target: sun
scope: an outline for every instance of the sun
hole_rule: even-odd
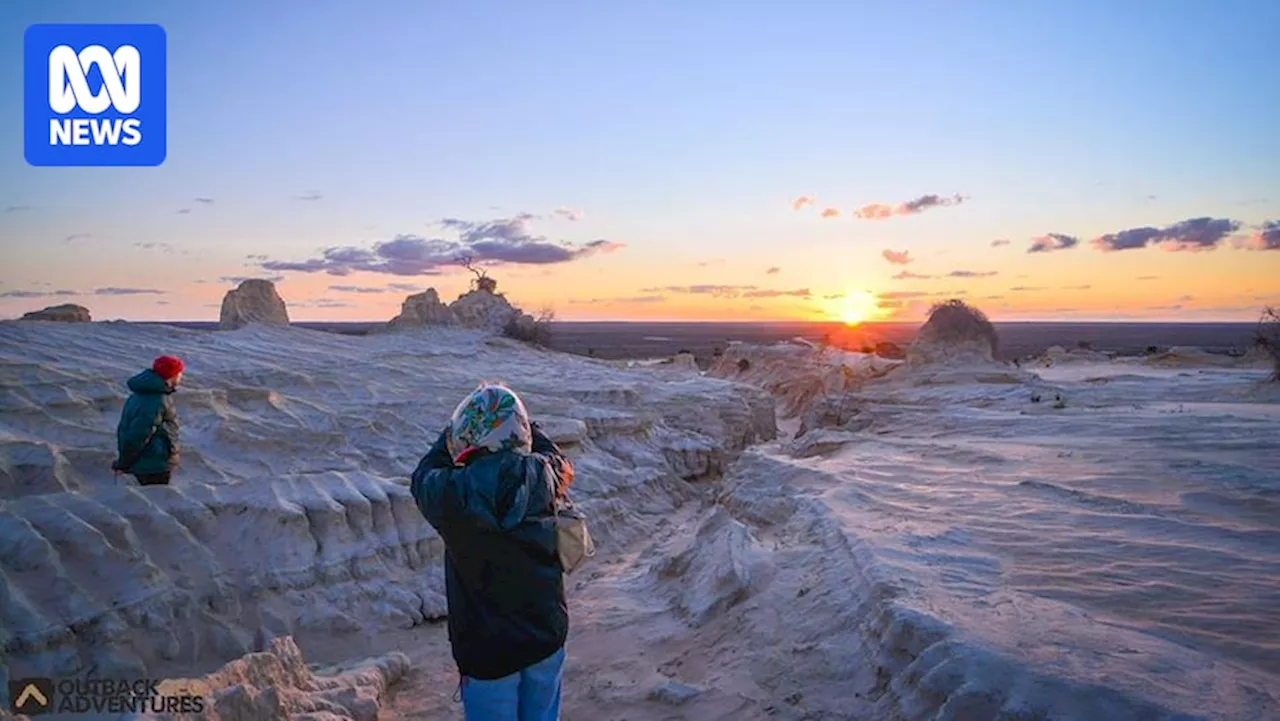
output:
[[[875,296],[867,291],[851,291],[841,299],[838,314],[841,321],[848,326],[855,326],[874,319],[880,315],[881,311]]]

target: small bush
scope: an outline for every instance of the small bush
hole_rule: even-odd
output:
[[[1262,312],[1254,338],[1255,346],[1267,354],[1271,359],[1273,371],[1269,381],[1280,383],[1280,309],[1273,307],[1267,307]]]
[[[1091,342],[1084,340],[1079,340],[1076,344],[1077,348],[1081,350],[1092,350],[1093,346]]]
[[[541,347],[549,346],[552,335],[552,327],[555,318],[554,312],[548,309],[544,309],[530,322],[522,319],[521,315],[514,315],[503,328],[502,335],[509,338]]]
[[[931,342],[954,343],[978,340],[988,341],[994,356],[998,347],[998,337],[994,327],[983,312],[959,299],[953,299],[936,305],[931,309],[928,320],[922,330],[922,334],[926,334]]]
[[[739,372],[745,372],[749,370],[751,366],[750,362],[747,358],[743,358],[738,361],[737,366]]]

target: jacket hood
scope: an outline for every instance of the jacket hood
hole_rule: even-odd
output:
[[[461,485],[467,489],[466,512],[479,527],[492,531],[507,531],[518,525],[525,517],[531,502],[530,485],[526,480],[531,476],[546,484],[548,475],[541,467],[545,461],[536,456],[506,451],[484,454],[456,472],[464,474],[465,480]]]
[[[167,382],[151,369],[147,369],[127,380],[127,386],[131,392],[142,394],[160,394],[171,393],[173,389],[168,386]]]
[[[461,401],[451,416],[449,433],[446,439],[448,452],[455,460],[472,449],[486,449],[491,452],[510,450],[528,453],[531,449],[532,441],[529,417],[522,401],[511,389],[499,384],[484,384]]]

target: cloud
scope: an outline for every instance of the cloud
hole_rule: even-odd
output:
[[[1070,290],[1088,290],[1092,288],[1092,285],[1087,284],[1083,285],[1069,286],[1064,286],[1063,289]]]
[[[168,291],[151,289],[122,287],[106,287],[93,290],[93,295],[106,296],[113,296],[136,295],[157,294],[161,295],[169,293]]]
[[[413,293],[425,292],[426,287],[415,284],[401,283],[390,283],[387,286],[387,290]]]
[[[777,274],[781,272],[781,268],[776,266],[768,268],[765,272],[768,275],[773,275]]]
[[[283,275],[277,274],[269,276],[223,276],[219,278],[219,282],[238,285],[246,280],[255,279],[266,280],[275,283],[281,282],[285,279]]]
[[[987,296],[982,299],[984,300],[1000,300],[1004,299],[1004,295],[990,295],[992,296]]]
[[[66,236],[63,240],[64,243],[71,243],[80,240],[94,237],[89,233],[75,233]]]
[[[943,207],[955,205],[965,202],[968,198],[958,194],[950,196],[941,196],[934,194],[929,194],[892,206],[880,203],[874,203],[866,205],[854,212],[854,217],[877,220],[897,216],[915,215],[936,207]]]
[[[399,235],[391,240],[375,244],[372,248],[332,247],[321,250],[321,257],[298,261],[264,261],[260,266],[268,271],[323,272],[336,276],[346,276],[359,271],[405,276],[438,275],[445,266],[457,266],[465,256],[474,262],[541,265],[563,263],[602,253],[613,252],[626,246],[619,242],[600,239],[577,245],[550,241],[546,237],[533,234],[529,222],[532,216],[524,214],[511,218],[479,223],[447,218],[439,224],[459,233],[458,241],[435,238],[429,239],[414,235]]]
[[[1009,289],[1010,291],[1017,292],[1023,292],[1038,291],[1045,290],[1045,287],[1027,286],[1016,286]]]
[[[1011,240],[1005,239],[997,239],[990,242],[991,247],[997,247],[1006,246],[1011,244]]]
[[[811,296],[811,291],[805,287],[804,289],[786,290],[779,290],[765,289],[748,291],[743,294],[745,298],[757,298],[792,297],[802,297],[806,298]]]
[[[576,221],[581,220],[584,216],[583,211],[562,206],[553,211],[554,214],[570,221]]]
[[[355,286],[351,285],[331,285],[327,288],[333,291],[346,293],[369,294],[379,294],[387,292],[387,288],[381,287]]]
[[[5,208],[4,213],[6,214],[11,213],[24,212],[32,210],[32,206],[26,205],[10,205]]]
[[[190,208],[182,208],[175,212],[178,214],[189,214],[192,212]]]
[[[137,242],[133,244],[133,247],[148,250],[155,250],[166,253],[173,253],[174,249],[173,246],[167,243],[159,242]]]
[[[982,272],[966,270],[957,270],[949,272],[947,277],[960,278],[972,278],[989,277],[997,275],[999,271],[988,271]]]
[[[891,277],[896,280],[922,279],[930,279],[935,277],[931,275],[917,274],[905,270]]]
[[[808,205],[812,205],[814,202],[814,198],[807,196],[801,196],[792,201],[793,210],[797,211]]]
[[[830,218],[839,217],[841,213],[840,209],[832,208],[827,208],[822,211],[821,216],[823,218]]]
[[[717,266],[725,264],[725,259],[719,258],[696,262],[695,266],[704,268],[706,267]]]
[[[200,203],[208,205],[210,204],[214,204],[215,200],[213,198],[205,197],[197,197],[193,198],[194,202]]]
[[[645,304],[665,302],[666,298],[661,295],[645,295],[629,297],[609,298],[571,299],[567,302],[577,305],[582,304],[603,304],[607,305],[620,304]]]
[[[696,285],[641,288],[640,293],[654,294],[666,292],[680,294],[710,295],[717,297],[738,298],[745,292],[759,290],[755,285],[729,285],[700,284]]]
[[[1180,304],[1172,304],[1174,305],[1160,306],[1150,306],[1144,309],[1146,310],[1151,311],[1179,311],[1183,310],[1183,306]]]
[[[323,195],[317,191],[307,191],[302,194],[294,197],[294,199],[301,201],[317,201],[323,198]]]
[[[909,256],[909,251],[902,251],[900,252],[887,249],[882,252],[882,257],[891,264],[904,265],[911,263],[914,259]]]
[[[1186,220],[1161,228],[1147,226],[1128,229],[1094,238],[1091,242],[1098,249],[1107,252],[1137,249],[1152,245],[1159,245],[1169,251],[1197,251],[1214,249],[1225,239],[1240,229],[1242,223],[1231,219],[1203,217]]]
[[[1280,221],[1265,221],[1257,230],[1255,234],[1247,239],[1241,246],[1246,249],[1262,251],[1267,250],[1280,250]]]
[[[1191,302],[1195,300],[1195,297],[1190,295],[1184,295],[1177,298],[1178,302]]]
[[[927,297],[930,293],[915,291],[903,291],[901,292],[883,292],[878,294],[877,298],[892,300],[900,300]]]
[[[1048,234],[1035,238],[1028,249],[1027,253],[1040,253],[1071,249],[1077,246],[1080,242],[1079,238],[1059,233],[1046,233]]]
[[[1158,276],[1147,275],[1149,276],[1140,276],[1135,279],[1141,281],[1147,281],[1156,280],[1160,278]]]
[[[78,296],[83,294],[78,292],[69,290],[43,291],[19,290],[8,291],[0,292],[0,298],[33,298],[44,297],[67,296]]]

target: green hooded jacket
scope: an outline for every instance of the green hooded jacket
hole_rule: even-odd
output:
[[[132,394],[124,405],[117,429],[118,456],[116,464],[119,470],[135,475],[157,474],[171,471],[178,466],[180,449],[180,427],[172,399],[173,388],[153,370],[147,369],[129,379],[127,385]],[[130,459],[135,459],[132,465],[126,466]]]

